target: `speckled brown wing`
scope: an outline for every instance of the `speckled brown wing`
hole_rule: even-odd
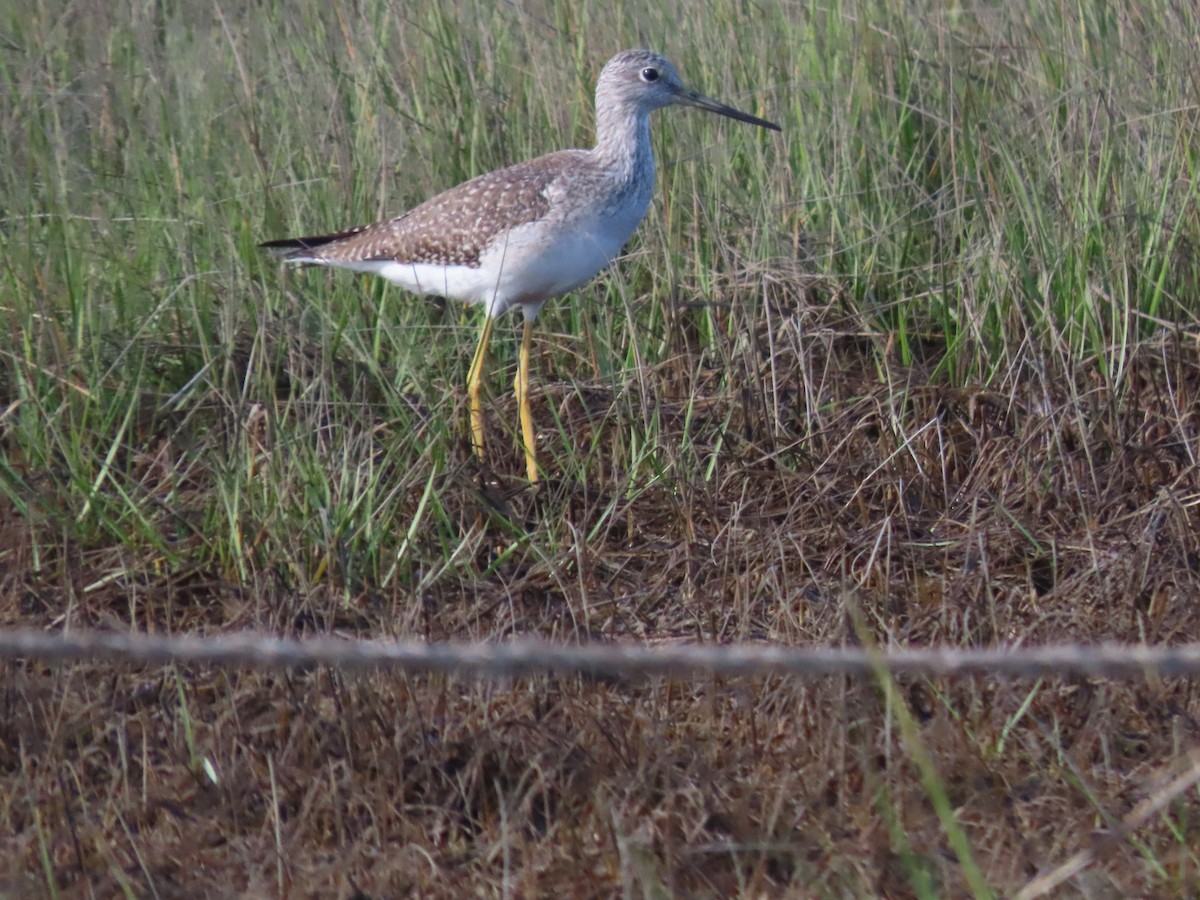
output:
[[[482,252],[499,233],[544,217],[552,204],[546,193],[555,180],[576,168],[578,151],[562,151],[470,179],[391,220],[330,234],[265,242],[260,247],[282,253],[285,259],[329,264],[393,260],[406,263],[479,267]]]

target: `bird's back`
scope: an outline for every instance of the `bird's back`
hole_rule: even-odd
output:
[[[551,189],[557,180],[578,178],[586,168],[582,159],[588,151],[559,151],[472,178],[389,220],[333,233],[265,242],[262,247],[281,253],[288,261],[326,264],[389,261],[429,264],[477,266],[485,249],[504,231],[536,221],[549,215],[556,192]]]

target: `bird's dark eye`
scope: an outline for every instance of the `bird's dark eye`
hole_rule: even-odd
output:
[[[647,67],[641,70],[640,76],[644,82],[654,82],[659,78],[659,74],[658,70],[652,67]]]

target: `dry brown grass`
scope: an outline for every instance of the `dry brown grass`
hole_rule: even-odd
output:
[[[776,641],[820,645],[857,641],[856,615],[879,642],[973,646],[1109,640],[1160,642],[1200,640],[1195,607],[1200,570],[1197,518],[1200,361],[1192,339],[1165,338],[1136,347],[1117,386],[1102,383],[1091,365],[1068,371],[1018,358],[991,389],[946,388],[923,362],[902,366],[883,335],[774,282],[764,315],[744,321],[735,302],[722,311],[723,354],[699,359],[687,348],[688,309],[676,321],[679,357],[616,393],[599,382],[564,385],[547,373],[541,426],[551,429],[550,406],[579,447],[619,445],[627,415],[657,417],[663,477],[634,482],[593,449],[586,481],[557,476],[535,497],[503,473],[483,477],[458,465],[438,485],[476,556],[430,589],[354,584],[336,559],[322,584],[301,586],[283,564],[253,566],[248,584],[208,563],[168,574],[120,550],[53,540],[54,526],[4,510],[0,622],[9,626],[113,626],[177,632],[264,628],[280,633],[423,634],[431,639],[540,633],[564,640]],[[492,685],[449,678],[158,669],[115,671],[91,664],[54,668],[32,662],[2,665],[0,856],[9,861],[8,892],[47,894],[43,853],[61,895],[248,896],[680,895],[913,896],[915,871],[931,875],[941,896],[962,896],[966,884],[877,685],[847,679],[628,683],[549,677]],[[1191,682],[911,680],[899,685],[990,884],[1006,893],[1083,847],[1153,790],[1197,738],[1200,705]],[[1073,889],[1096,896],[1197,890],[1197,803],[1192,795],[1095,862]],[[512,526],[555,531],[556,551],[504,553]],[[166,430],[146,451],[177,477],[187,455]],[[679,480],[699,459],[714,461],[709,479]],[[513,411],[498,400],[496,421]]]

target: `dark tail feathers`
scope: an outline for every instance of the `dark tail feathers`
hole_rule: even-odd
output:
[[[306,256],[311,251],[318,250],[322,247],[360,233],[364,228],[358,227],[339,232],[322,235],[274,240],[260,243],[258,247],[279,255],[286,259]]]

